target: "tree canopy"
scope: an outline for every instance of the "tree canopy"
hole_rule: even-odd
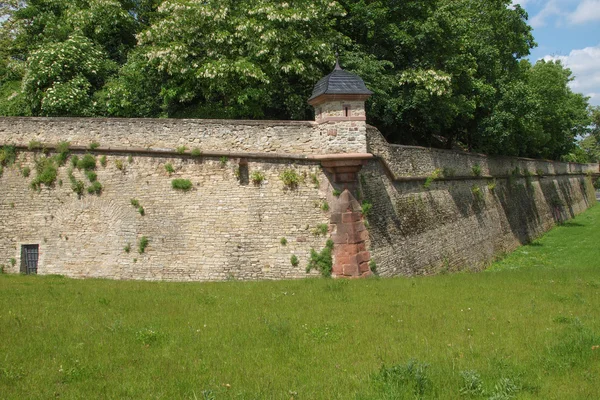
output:
[[[558,62],[539,61],[533,65],[524,59],[535,44],[525,11],[508,0],[475,1],[471,0],[290,0],[283,2],[268,0],[11,0],[0,3],[0,115],[233,118],[311,119],[313,111],[306,102],[316,81],[331,71],[338,50],[344,68],[361,76],[374,94],[367,104],[368,122],[378,127],[391,142],[465,149],[489,153],[558,159],[579,154],[578,161],[588,156],[576,140],[586,136],[593,127],[586,98],[569,90],[572,73]]]

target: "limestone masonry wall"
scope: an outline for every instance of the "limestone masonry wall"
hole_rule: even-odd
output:
[[[156,119],[78,118],[32,118],[6,117],[0,119],[0,137],[4,143],[27,145],[32,139],[49,145],[61,141],[68,141],[72,145],[88,147],[93,141],[99,143],[102,147],[119,148],[132,148],[162,150],[173,150],[184,145],[189,149],[196,148],[205,152],[239,152],[313,155],[339,153],[366,153],[365,124],[353,121],[339,121],[334,124],[318,124],[306,121],[249,121],[225,120]]]
[[[364,196],[372,202],[373,208],[368,217],[371,257],[377,263],[379,272],[384,276],[426,274],[467,268],[478,269],[490,263],[494,258],[538,237],[558,222],[563,222],[597,203],[590,173],[598,174],[598,164],[574,164],[504,157],[490,157],[459,152],[387,144],[378,131],[370,129],[368,136],[368,150],[379,157],[381,162],[371,161],[362,171],[361,183]],[[442,175],[426,184],[426,177],[434,175],[434,170],[443,171]],[[481,166],[481,174],[477,177],[473,170],[474,165]],[[444,178],[443,172],[452,175]]]
[[[364,276],[370,259],[376,263],[378,272],[385,276],[422,274],[454,269],[481,268],[499,255],[535,238],[553,226],[596,204],[590,174],[598,174],[598,164],[575,164],[482,155],[388,144],[377,130],[360,121],[337,121],[329,123],[266,121],[87,119],[73,118],[0,118],[0,146],[17,145],[17,160],[0,174],[0,262],[7,272],[19,273],[21,265],[21,245],[39,244],[38,273],[118,279],[175,280],[284,279],[317,275],[306,272],[311,250],[323,250],[329,237],[335,241],[333,275]],[[55,185],[32,190],[36,161],[47,157],[42,150],[27,150],[26,145],[35,140],[52,149],[60,140],[71,143],[70,159],[59,170]],[[97,179],[103,186],[101,193],[77,195],[71,188],[69,173],[89,186],[85,172],[71,166],[73,156],[81,157],[87,152],[95,157]],[[282,172],[292,170],[301,178],[298,186],[290,188],[282,182]],[[193,186],[187,193],[172,188],[173,179],[189,179]],[[204,155],[178,154],[175,148],[200,149]],[[145,251],[139,254],[137,245],[143,236],[150,241]],[[361,217],[360,204],[372,203],[371,213]],[[143,215],[131,203],[134,198],[144,209]],[[85,150],[93,141],[101,145],[95,150]],[[291,257],[296,256],[299,262],[292,266]],[[174,168],[170,174],[165,167],[168,163]]]

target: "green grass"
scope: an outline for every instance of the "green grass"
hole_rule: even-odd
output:
[[[563,226],[556,228],[532,245],[521,248],[485,272],[413,278],[351,280],[314,279],[270,282],[174,283],[67,279],[62,277],[0,276],[0,392],[5,399],[37,398],[194,399],[490,399],[596,399],[600,397],[600,337],[600,207],[596,207]]]

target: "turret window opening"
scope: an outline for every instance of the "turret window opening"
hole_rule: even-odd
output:
[[[348,105],[344,105],[343,107],[344,113],[344,117],[349,117],[350,115],[350,106]]]

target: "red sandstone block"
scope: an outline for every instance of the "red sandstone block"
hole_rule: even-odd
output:
[[[297,236],[296,241],[300,243],[303,242],[307,242],[307,238],[305,237],[298,237]]]
[[[359,270],[361,274],[361,275],[368,271],[370,271],[370,268],[368,262],[361,262],[359,265]]]
[[[331,136],[337,136],[337,129],[329,129],[328,131],[328,135]]]
[[[343,265],[341,264],[335,263],[332,267],[332,274],[336,276],[340,276],[343,275]]]
[[[370,252],[366,251],[364,251],[357,254],[357,260],[359,263],[368,262],[370,259]]]
[[[348,256],[341,256],[335,258],[335,264],[337,265],[341,265],[348,264],[350,261],[350,257]]]
[[[343,274],[346,276],[358,276],[359,274],[358,265],[356,264],[344,264],[343,267]]]
[[[353,213],[351,212],[347,212],[342,214],[342,223],[347,224],[345,223],[350,223],[355,222]]]
[[[360,231],[359,235],[362,241],[368,240],[369,238],[369,232],[366,230],[361,232]]]
[[[330,223],[333,224],[341,224],[342,222],[342,213],[332,213],[330,217]]]
[[[359,220],[353,224],[353,227],[355,232],[360,232],[366,230],[366,228],[362,220]]]
[[[335,233],[331,235],[331,239],[334,243],[335,244],[343,244],[348,243],[348,235],[345,233]]]
[[[363,242],[357,244],[358,248],[358,252],[366,251],[366,244]]]

